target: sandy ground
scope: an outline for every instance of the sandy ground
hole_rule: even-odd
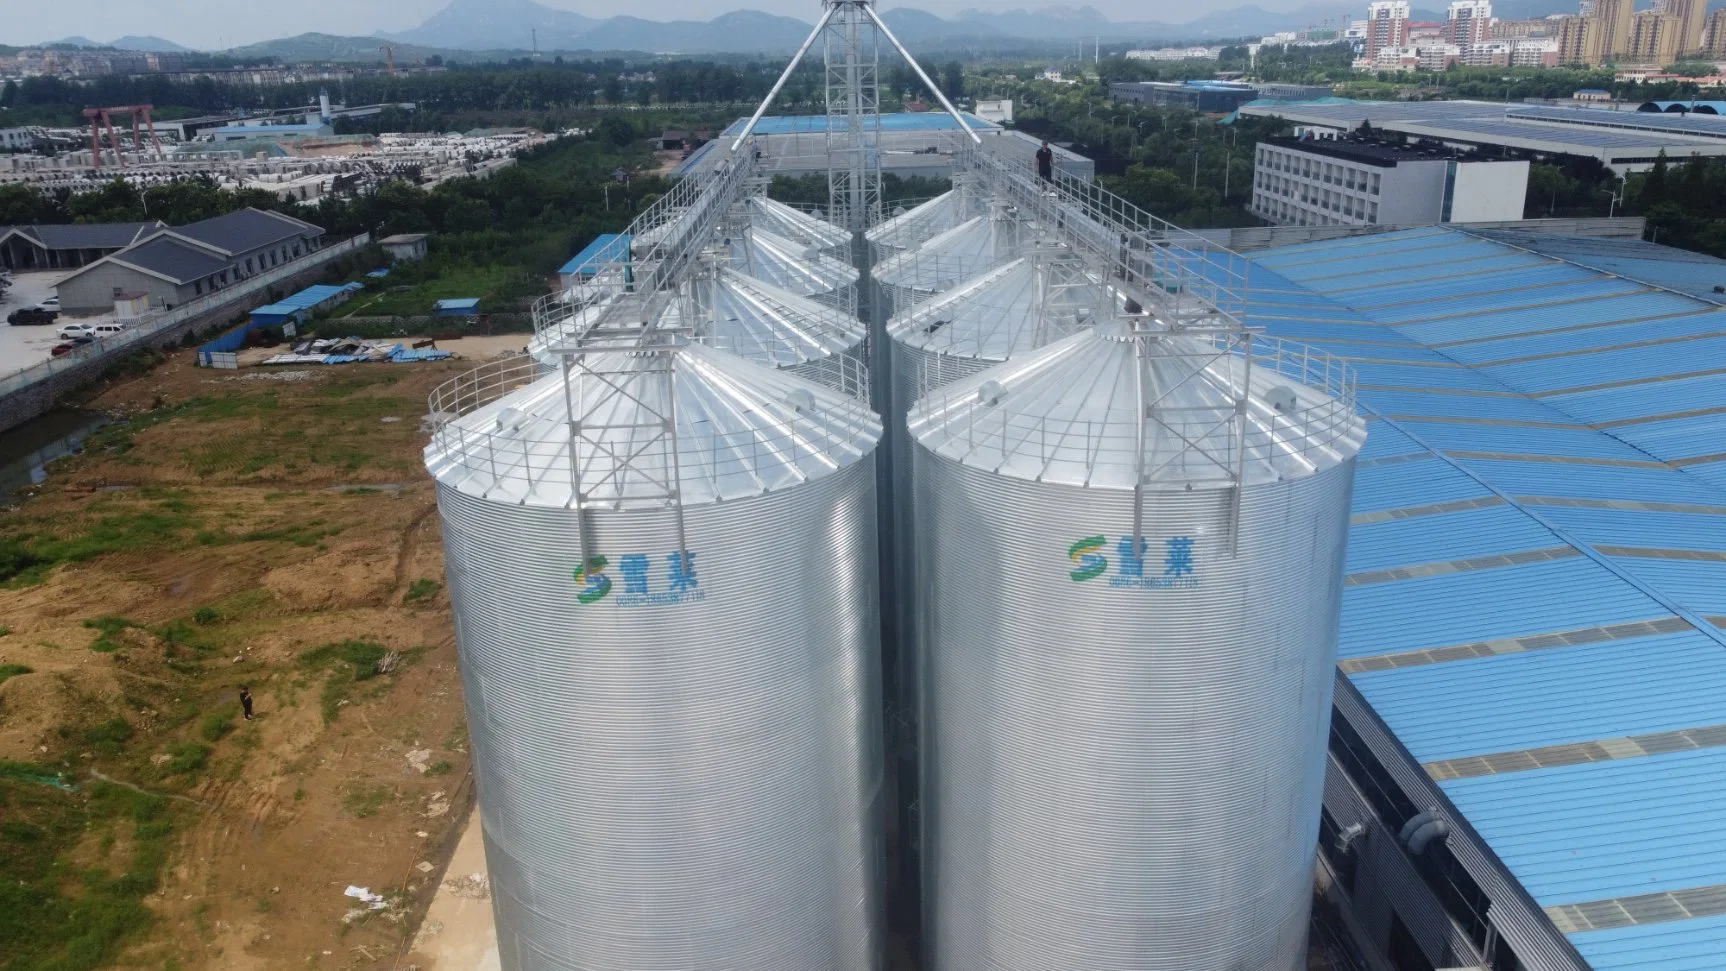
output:
[[[125,429],[124,445],[97,445],[52,467],[46,482],[0,515],[7,536],[78,538],[99,521],[146,534],[120,551],[63,563],[35,585],[0,585],[0,662],[32,669],[0,683],[0,758],[57,764],[82,780],[96,772],[177,797],[178,827],[159,890],[143,899],[156,918],[111,967],[141,970],[399,968],[472,800],[465,725],[433,490],[421,460],[426,392],[473,365],[467,361],[319,368],[301,381],[245,380],[242,373],[194,368],[191,351],[176,351],[166,365],[99,394],[95,407],[143,417]],[[169,777],[158,767],[175,744],[200,740],[198,718],[233,701],[239,684],[251,684],[258,717],[212,745],[208,767],[194,777]],[[342,672],[306,664],[310,651],[344,641],[368,641],[403,654],[397,671],[341,686],[346,696],[326,713],[321,699]],[[137,732],[122,754],[93,753],[76,740],[88,725],[118,714]],[[125,617],[120,650],[98,652],[86,620]],[[195,656],[162,636],[175,623],[191,630],[203,645]],[[386,896],[387,907],[371,911],[343,893],[350,884]],[[200,607],[217,612],[213,622],[194,621]]]
[[[500,971],[494,916],[490,899],[479,812],[476,805],[465,823],[459,843],[445,871],[443,880],[420,926],[407,961],[423,971]]]

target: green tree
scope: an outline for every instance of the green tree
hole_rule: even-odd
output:
[[[958,61],[954,60],[947,63],[942,67],[941,84],[945,94],[951,99],[958,99],[964,95],[964,72],[962,64]]]

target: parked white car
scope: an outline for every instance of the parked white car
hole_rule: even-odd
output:
[[[48,298],[40,302],[37,306],[41,309],[59,312],[61,308],[60,298],[56,295]]]
[[[58,337],[64,340],[95,335],[95,329],[92,325],[75,323],[61,326],[57,332]]]

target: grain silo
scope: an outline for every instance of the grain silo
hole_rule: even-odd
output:
[[[851,243],[851,234],[846,230],[780,202],[761,195],[750,195],[741,202],[742,215],[751,226],[803,245],[813,247],[826,253],[846,257]]]
[[[994,266],[1013,258],[1034,230],[1020,219],[1015,211],[1005,205],[996,205],[990,213],[973,217],[927,240],[915,248],[891,254],[877,262],[872,271],[888,314],[901,313],[917,302],[952,288]]]
[[[896,251],[914,248],[931,238],[980,214],[980,206],[975,189],[961,178],[955,178],[953,188],[909,209],[899,209],[878,225],[866,231],[865,237],[881,258]]]
[[[553,376],[517,387],[538,365],[500,366],[450,382],[432,401],[432,412],[447,416],[425,453],[437,486],[502,967],[510,971],[673,968],[870,971],[878,964],[880,746],[873,451],[882,429],[862,402],[716,349],[644,338],[632,349],[567,353]]]
[[[890,343],[892,392],[884,407],[897,434],[890,435],[894,538],[892,546],[897,582],[883,595],[884,608],[890,610],[894,636],[885,643],[887,697],[899,740],[891,763],[900,814],[890,821],[891,831],[905,833],[899,863],[908,869],[915,867],[917,823],[910,807],[916,804],[918,766],[914,741],[917,734],[916,660],[918,652],[913,602],[927,583],[917,574],[913,552],[916,531],[912,483],[912,443],[904,431],[904,415],[927,389],[984,369],[1087,327],[1112,306],[1112,298],[1065,246],[1045,245],[981,274],[892,318],[887,325]],[[915,877],[901,870],[902,885],[914,884]]]
[[[856,305],[856,287],[860,274],[852,265],[822,253],[817,249],[751,226],[738,234],[724,236],[703,258],[708,262],[722,261],[735,271],[754,277],[782,289],[852,313]]]
[[[1343,366],[1321,354],[1231,332],[1185,333],[1135,318],[1111,320],[928,393],[912,410],[920,575],[934,578],[920,605],[922,684],[924,926],[929,971],[1291,971],[1304,966],[1354,458],[1365,436]]]
[[[654,327],[675,340],[686,340],[729,351],[758,364],[780,369],[853,396],[867,395],[867,366],[863,359],[866,328],[857,318],[837,308],[789,292],[718,263],[706,263],[662,301],[650,305]],[[609,296],[586,307],[549,320],[528,344],[528,352],[550,370],[559,363],[559,350],[577,341],[601,320],[615,296]]]

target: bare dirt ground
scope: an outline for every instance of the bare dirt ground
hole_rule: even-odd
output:
[[[327,367],[295,380],[194,368],[191,352],[179,352],[153,371],[100,393],[92,406],[133,416],[97,434],[83,455],[55,465],[46,484],[0,516],[0,883],[0,967],[169,969],[402,968],[413,933],[452,853],[472,798],[465,729],[433,492],[420,460],[425,393],[473,362]],[[245,683],[256,698],[256,720],[238,718],[237,690]],[[344,895],[350,884],[381,897],[375,903]]]

